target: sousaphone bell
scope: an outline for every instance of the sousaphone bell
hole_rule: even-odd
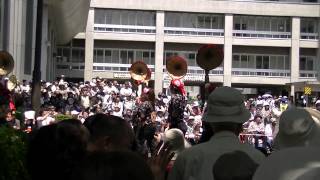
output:
[[[129,72],[132,79],[139,83],[144,83],[150,80],[151,78],[151,72],[147,65],[142,61],[137,61],[133,63],[129,69]]]
[[[181,79],[186,75],[188,66],[187,67],[187,63],[185,59],[179,56],[173,56],[169,57],[166,63],[166,68],[170,77],[174,80],[177,79]]]
[[[5,76],[9,74],[13,70],[14,66],[14,62],[13,58],[8,52],[4,51],[0,51],[0,76]]]

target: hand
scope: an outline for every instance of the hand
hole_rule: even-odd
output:
[[[155,178],[155,180],[165,180],[166,169],[168,164],[174,155],[174,153],[171,153],[171,149],[168,144],[160,143],[159,143],[156,149],[154,154],[150,157],[152,158],[148,158],[147,162],[149,165],[152,171]]]

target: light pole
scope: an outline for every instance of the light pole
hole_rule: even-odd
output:
[[[40,108],[41,88],[41,56],[42,36],[42,29],[43,9],[43,0],[37,0],[37,13],[36,28],[36,32],[35,51],[35,58],[33,74],[32,83],[32,92],[31,97],[32,109],[37,112],[36,113],[36,117],[37,116]]]

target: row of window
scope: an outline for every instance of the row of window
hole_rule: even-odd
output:
[[[236,30],[242,30],[261,31],[284,32],[291,32],[291,22],[290,18],[286,17],[273,17],[253,16],[235,16],[234,18],[233,29]]]
[[[104,63],[125,64],[131,64],[137,60],[141,60],[145,62],[146,64],[153,65],[155,64],[155,57],[154,50],[138,50],[118,49],[109,49],[95,48],[94,51],[94,60],[93,58],[94,63]]]
[[[57,62],[65,63],[66,62],[83,63],[85,59],[84,52],[85,51],[84,48],[75,47],[69,48],[71,47],[58,47],[57,50],[57,57],[56,55]]]
[[[233,54],[232,65],[233,68],[239,68],[258,69],[269,69],[286,70],[290,69],[289,56],[285,55],[266,55],[246,54]]]
[[[224,29],[224,16],[222,15],[210,14],[206,14],[186,13],[175,13],[169,12],[165,14],[165,27],[176,27],[191,28],[212,29]]]
[[[124,25],[145,26],[155,26],[156,24],[156,13],[151,11],[140,11],[124,10],[120,10],[100,9],[95,9],[95,24],[109,24]]]
[[[106,24],[121,25],[144,26],[156,26],[156,13],[152,11],[145,11],[123,10],[99,9],[95,9],[95,24]],[[224,14],[209,14],[189,13],[185,13],[165,12],[165,27],[187,28],[204,29],[224,29]],[[236,30],[262,31],[273,32],[291,32],[291,21],[290,17],[282,17],[260,16],[251,16],[235,15],[233,22],[233,29]],[[317,18],[301,18],[301,33],[318,33],[318,22]]]

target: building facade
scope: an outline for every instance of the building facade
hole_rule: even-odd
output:
[[[72,79],[79,79],[90,80],[97,76],[105,78],[122,80],[130,79],[128,69],[134,61],[142,60],[151,68],[155,91],[160,92],[168,85],[169,79],[165,69],[166,59],[172,55],[179,55],[185,57],[188,63],[188,73],[184,79],[186,85],[200,85],[204,80],[204,71],[196,65],[196,55],[198,48],[205,44],[217,44],[224,48],[224,60],[222,65],[210,72],[210,82],[214,82],[220,85],[236,87],[250,93],[270,92],[276,94],[283,94],[283,90],[289,95],[295,95],[295,92],[302,92],[305,84],[312,87],[314,93],[320,93],[320,86],[317,80],[317,71],[320,66],[319,37],[320,22],[320,2],[315,0],[301,1],[232,1],[196,0],[166,0],[162,1],[138,0],[107,1],[101,0],[92,0],[87,23],[86,32],[78,34],[71,43],[58,47],[55,65],[55,76],[63,74]]]

